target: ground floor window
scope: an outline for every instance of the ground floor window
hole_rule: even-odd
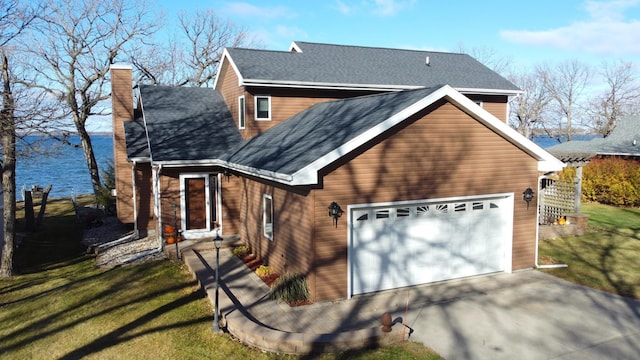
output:
[[[265,194],[263,196],[263,222],[264,236],[269,239],[273,241],[273,200],[271,195]]]

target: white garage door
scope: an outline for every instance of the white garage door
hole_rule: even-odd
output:
[[[445,199],[415,202],[349,207],[351,234],[349,251],[350,285],[350,294],[357,294],[501,271],[510,271],[513,201],[513,195],[495,195],[483,197],[458,199]]]

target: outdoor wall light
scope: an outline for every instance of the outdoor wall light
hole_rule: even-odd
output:
[[[328,208],[328,215],[333,218],[333,221],[336,228],[339,217],[340,218],[344,212],[338,204],[334,201],[335,202],[332,202]]]
[[[532,189],[531,188],[527,188],[523,193],[523,199],[527,204],[527,210],[529,207],[529,205],[532,200],[534,197],[534,193]]]

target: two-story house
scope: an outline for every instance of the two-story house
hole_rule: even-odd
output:
[[[123,222],[159,232],[163,224],[173,224],[174,214],[186,238],[211,237],[218,230],[225,237],[236,236],[279,273],[296,272],[305,274],[314,300],[341,299],[357,294],[457,278],[534,267],[537,253],[537,213],[535,204],[522,199],[527,188],[537,190],[539,173],[562,169],[562,163],[506,125],[509,100],[520,93],[516,86],[466,54],[462,54],[294,42],[287,52],[232,48],[224,50],[214,88],[141,86],[136,89],[135,108],[130,66],[112,66],[114,137],[118,217]]]

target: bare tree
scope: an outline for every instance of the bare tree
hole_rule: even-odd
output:
[[[0,113],[0,142],[2,146],[2,176],[3,206],[3,222],[2,255],[0,263],[0,277],[9,277],[13,275],[13,254],[15,234],[16,204],[15,166],[16,162],[16,126],[15,115],[16,103],[12,87],[12,80],[6,47],[30,25],[35,17],[35,10],[24,6],[16,0],[0,0],[0,57],[0,77],[2,81],[2,103]]]
[[[615,127],[619,118],[636,112],[639,109],[635,106],[640,99],[640,85],[634,71],[633,63],[627,62],[619,61],[617,62],[604,62],[601,69],[601,75],[607,84],[607,88],[592,98],[588,110],[588,114],[590,118],[590,125],[600,134],[607,137]]]
[[[550,95],[541,78],[532,73],[514,73],[509,76],[509,80],[518,86],[524,92],[512,101],[510,108],[510,125],[514,128],[521,134],[529,139],[533,138],[535,129],[542,126],[546,117],[551,99]]]
[[[163,46],[153,45],[138,52],[131,60],[138,73],[138,82],[143,83],[197,87],[211,86],[218,70],[218,65],[225,47],[252,46],[252,41],[244,29],[237,26],[228,20],[220,18],[212,9],[202,11],[197,10],[190,13],[182,12],[178,17],[180,27],[175,36],[163,42]]]
[[[465,46],[459,43],[458,50],[459,52],[468,54],[477,60],[497,73],[503,75],[508,73],[512,62],[512,58],[499,55],[494,49],[487,47],[473,47],[469,49],[464,47]]]
[[[536,71],[553,100],[552,103],[555,109],[555,120],[550,119],[544,124],[545,128],[549,135],[561,140],[571,141],[574,123],[582,94],[591,79],[591,70],[587,65],[575,60],[561,62],[555,65],[544,64],[538,67]]]
[[[39,89],[62,102],[61,115],[71,120],[80,139],[95,194],[98,195],[101,187],[100,174],[86,123],[95,115],[104,115],[108,110],[101,104],[109,99],[108,74],[110,66],[128,50],[127,46],[134,47],[137,40],[150,36],[156,29],[155,22],[149,17],[146,9],[151,8],[144,3],[121,0],[106,1],[96,0],[47,0],[46,11],[41,16],[41,22],[31,34],[26,51],[30,53],[32,61],[28,65],[33,77],[28,80],[28,85],[35,89]]]

